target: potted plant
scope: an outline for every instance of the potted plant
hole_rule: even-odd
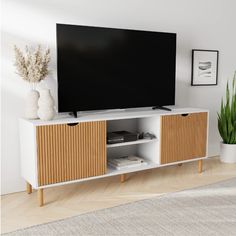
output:
[[[232,81],[232,87],[230,88],[228,81],[227,83],[226,90],[226,94],[225,103],[223,99],[222,97],[220,112],[218,114],[218,129],[221,136],[223,140],[221,143],[221,147],[220,156],[221,161],[227,163],[236,163],[236,70]]]
[[[48,65],[50,61],[50,51],[51,50],[47,49],[43,52],[40,45],[34,50],[26,45],[25,53],[21,51],[18,47],[14,46],[15,56],[15,62],[14,64],[16,68],[16,73],[24,80],[30,84],[31,88],[27,96],[26,101],[25,113],[25,117],[29,119],[38,119],[38,105],[39,93],[36,89],[36,85],[41,81],[45,79],[48,74],[49,74]]]

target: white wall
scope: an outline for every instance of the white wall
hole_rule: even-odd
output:
[[[2,84],[2,151],[2,194],[24,190],[25,185],[20,175],[20,168],[18,122],[18,118],[22,116],[24,111],[24,98],[29,88],[14,72],[13,61],[13,45],[15,44],[21,47],[40,44],[44,46],[49,45],[52,51],[52,73],[47,83],[56,97],[56,62],[55,57],[56,49],[55,22],[62,23],[93,25],[172,32],[176,32],[178,36],[177,53],[177,90],[176,101],[178,105],[195,107],[210,108],[210,122],[209,155],[215,155],[219,153],[219,136],[217,131],[216,112],[219,107],[220,100],[224,90],[226,79],[231,76],[236,68],[236,0],[230,0],[130,0],[24,0],[3,0],[2,11],[3,22],[2,27],[2,49],[1,53],[2,72],[1,76]],[[205,49],[216,49],[220,50],[219,63],[219,85],[207,87],[190,87],[191,71],[191,52],[192,48]]]

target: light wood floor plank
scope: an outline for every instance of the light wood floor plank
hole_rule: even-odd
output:
[[[236,164],[222,164],[217,157],[203,161],[203,172],[198,175],[198,162],[188,163],[178,166],[178,165],[160,168],[126,175],[126,181],[123,183],[120,182],[120,176],[118,176],[68,185],[51,188],[44,190],[44,207],[38,207],[37,198],[37,191],[33,190],[33,193],[29,195],[25,192],[16,193],[2,196],[2,233],[12,231],[18,229],[48,222],[100,209],[107,208],[138,200],[155,197],[169,192],[173,192],[205,185],[236,177]]]

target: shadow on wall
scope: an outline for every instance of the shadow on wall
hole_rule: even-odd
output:
[[[18,191],[22,190],[23,186],[25,184],[23,180],[20,176],[20,159],[19,138],[19,134],[18,119],[23,116],[24,112],[24,101],[25,103],[24,97],[5,87],[1,90],[2,94],[2,110],[1,133],[2,137],[1,144],[2,145],[1,152],[1,164],[2,162],[1,169],[1,193],[4,194],[10,192]],[[14,176],[17,175],[17,178]]]
[[[176,105],[180,107],[188,107],[189,105],[189,101],[188,97],[189,95],[188,90],[188,86],[189,86],[188,82],[181,80],[177,78],[176,81],[176,94],[175,99],[176,97],[175,101],[176,99]]]
[[[2,164],[1,169],[2,180],[1,193],[4,194],[23,190],[25,186],[24,180],[20,177],[20,159],[19,136],[19,130],[18,123],[20,117],[24,117],[25,105],[25,98],[30,88],[29,84],[23,80],[15,73],[14,60],[14,53],[13,46],[16,45],[22,49],[24,49],[25,45],[29,45],[36,46],[39,42],[26,37],[5,31],[1,31],[2,37],[2,50],[1,54],[2,72],[1,77],[2,81],[1,92],[2,117],[1,124],[2,145],[1,154]],[[56,74],[55,45],[49,45],[52,49],[52,60],[50,64],[50,69],[52,72],[46,81],[47,87],[51,90],[55,100],[57,103],[57,87]],[[44,85],[41,83],[38,88]]]
[[[51,44],[33,41],[32,39],[24,37],[11,33],[5,31],[1,31],[1,35],[2,33],[4,39],[2,44],[3,52],[1,55],[1,60],[4,60],[3,64],[7,66],[3,67],[3,85],[6,83],[14,83],[14,80],[17,79],[22,81],[22,87],[24,87],[23,83],[27,84],[15,73],[14,60],[14,45],[16,45],[23,50],[27,44],[29,46],[35,47],[40,44],[44,48],[49,47],[51,51],[51,60],[49,66],[50,73],[49,74],[45,81],[40,82],[37,87],[38,89],[46,87],[50,89],[53,97],[54,98],[56,107],[58,107],[57,104],[57,86],[56,53],[56,42],[55,40],[55,44]],[[5,80],[11,80],[12,78],[12,81],[4,81]],[[10,69],[10,73],[6,70],[8,70]],[[2,97],[6,97],[3,95],[2,93]]]

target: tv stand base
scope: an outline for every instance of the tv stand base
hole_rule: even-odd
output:
[[[70,112],[69,115],[73,116],[75,118],[79,117],[77,115],[77,111],[72,111],[74,112]]]
[[[162,110],[171,111],[171,109],[163,106],[156,106],[152,107],[153,110],[158,109]]]

